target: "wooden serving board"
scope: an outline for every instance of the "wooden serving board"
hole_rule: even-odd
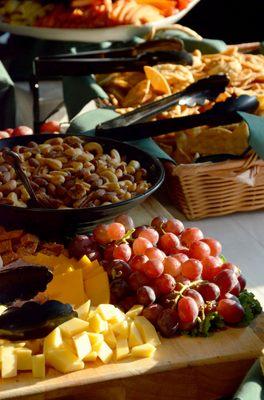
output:
[[[53,369],[49,369],[45,380],[32,379],[31,373],[20,373],[18,377],[1,381],[0,392],[0,399],[11,399],[23,397],[27,399],[49,399],[68,395],[70,400],[78,397],[73,394],[83,389],[87,397],[81,396],[77,398],[109,399],[138,399],[142,398],[153,400],[157,395],[161,399],[175,399],[176,387],[184,382],[186,386],[183,390],[184,395],[176,399],[215,398],[206,396],[204,389],[202,398],[195,389],[188,388],[188,382],[187,375],[194,372],[197,376],[191,379],[196,382],[198,374],[197,368],[203,367],[203,378],[209,375],[213,371],[219,372],[219,367],[224,365],[224,372],[229,380],[233,380],[232,385],[236,384],[242,376],[237,371],[234,362],[238,362],[242,373],[248,368],[253,360],[258,357],[264,345],[263,329],[264,325],[264,319],[261,315],[252,326],[242,329],[229,329],[216,333],[208,338],[192,338],[183,336],[170,339],[163,339],[162,344],[158,349],[152,359],[128,360],[121,362],[105,365],[92,363],[84,370],[65,375],[61,375]],[[136,224],[143,224],[149,222],[151,218],[157,215],[169,216],[170,215],[153,197],[131,212]],[[135,383],[142,385],[142,391],[135,389]],[[223,393],[224,382],[220,382],[220,389]],[[239,375],[232,379],[231,371]],[[173,389],[169,389],[169,381],[171,382]],[[163,393],[159,391],[158,387],[163,387]],[[182,382],[176,380],[177,375]],[[142,374],[146,375],[143,381]],[[183,371],[188,371],[186,376]],[[198,380],[202,381],[201,376]]]

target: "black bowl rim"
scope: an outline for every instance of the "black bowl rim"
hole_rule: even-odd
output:
[[[142,153],[151,159],[154,164],[159,171],[159,177],[154,185],[144,193],[137,195],[133,198],[108,205],[88,208],[68,208],[62,209],[40,208],[36,208],[20,207],[0,204],[0,208],[15,210],[21,210],[21,212],[32,213],[41,212],[54,213],[59,212],[60,214],[74,212],[75,214],[79,213],[83,213],[85,211],[95,212],[101,210],[105,210],[112,209],[132,203],[150,196],[152,194],[160,187],[163,182],[165,178],[165,171],[163,165],[160,160],[144,150],[141,149],[136,146],[129,144],[125,142],[121,142],[126,146]],[[104,142],[118,146],[121,143],[118,141],[110,138],[102,137],[90,136],[83,134],[53,134],[46,133],[39,135],[34,135],[22,136],[28,138],[28,141],[33,141],[35,137],[42,138],[43,136],[43,141],[47,140],[51,138],[70,136],[76,136],[84,139],[89,141],[93,141]],[[0,140],[5,144],[15,140],[16,136]],[[20,138],[21,136],[16,137]]]

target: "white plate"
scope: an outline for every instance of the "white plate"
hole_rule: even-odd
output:
[[[43,28],[24,26],[19,26],[6,23],[0,21],[0,31],[8,32],[14,34],[31,37],[39,39],[62,41],[92,42],[96,43],[104,41],[128,41],[135,36],[145,36],[150,31],[151,27],[162,27],[177,22],[191,10],[200,0],[193,0],[188,7],[174,15],[140,27],[131,25],[126,25],[108,28],[80,29]]]

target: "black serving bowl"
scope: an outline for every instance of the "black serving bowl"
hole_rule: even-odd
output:
[[[87,142],[94,141],[100,143],[105,151],[107,152],[114,148],[118,150],[121,155],[125,155],[128,162],[133,159],[139,161],[142,167],[148,171],[148,181],[152,184],[151,188],[143,194],[138,195],[131,199],[108,205],[91,208],[73,209],[55,209],[33,208],[22,208],[14,206],[4,205],[0,205],[0,225],[4,225],[8,229],[23,229],[29,232],[35,233],[42,238],[56,240],[60,240],[78,233],[86,233],[98,224],[107,222],[113,219],[117,215],[126,213],[132,208],[138,205],[150,196],[159,188],[163,181],[165,175],[163,167],[160,161],[146,152],[136,147],[126,143],[104,138],[90,137],[83,135],[77,135]],[[6,147],[11,148],[16,145],[25,145],[31,141],[42,143],[51,138],[54,138],[54,134],[41,134],[43,135],[23,136],[0,140],[0,150]],[[56,137],[65,137],[65,135],[56,135]]]

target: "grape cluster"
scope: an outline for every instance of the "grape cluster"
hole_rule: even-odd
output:
[[[121,215],[108,225],[98,225],[90,237],[77,236],[71,243],[69,247],[70,255],[80,258],[84,253],[93,258],[101,258],[101,262],[108,274],[110,282],[111,302],[126,311],[135,304],[140,304],[144,306],[143,315],[153,323],[163,336],[170,337],[181,331],[191,331],[196,325],[198,320],[205,317],[208,313],[217,312],[227,324],[237,324],[244,318],[244,310],[238,299],[239,294],[245,288],[246,282],[237,266],[228,262],[223,262],[221,257],[222,247],[219,241],[209,237],[205,238],[201,230],[197,227],[185,228],[182,222],[176,219],[168,219],[161,217],[156,217],[152,220],[151,225],[143,225],[135,228],[132,218],[126,215]]]

